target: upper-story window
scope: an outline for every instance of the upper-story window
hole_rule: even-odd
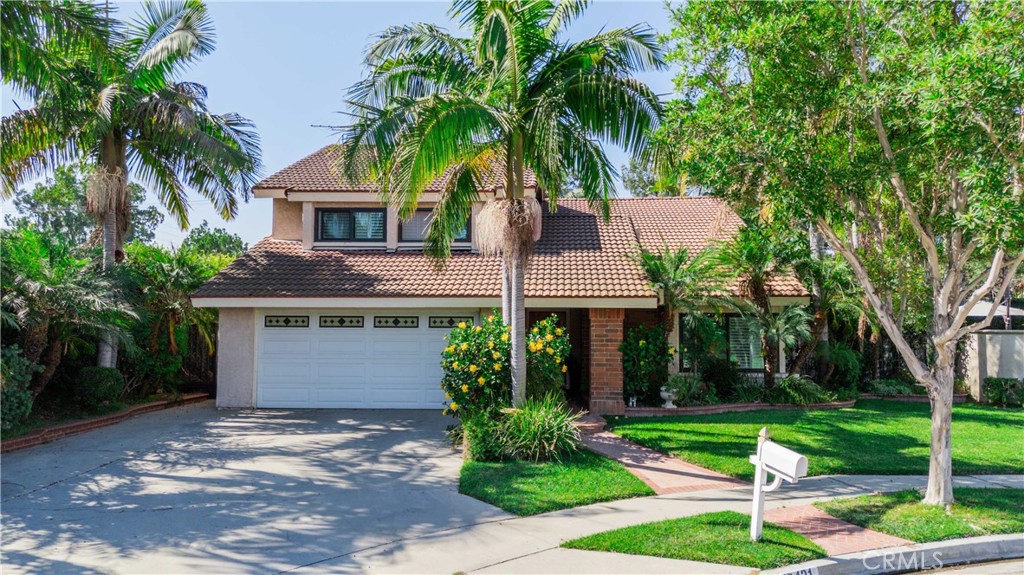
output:
[[[317,209],[316,226],[316,240],[324,242],[385,242],[386,213],[384,209],[367,208],[363,209],[349,209],[323,208]]]
[[[422,242],[425,240],[432,216],[432,211],[428,209],[417,210],[408,220],[401,223],[401,241],[406,242]],[[469,227],[468,221],[455,236],[455,242],[470,242]]]

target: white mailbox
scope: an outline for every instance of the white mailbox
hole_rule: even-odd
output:
[[[778,476],[791,483],[795,483],[807,474],[807,461],[806,457],[794,451],[772,441],[764,441],[760,448],[760,462],[768,472]]]
[[[808,463],[806,457],[790,449],[769,440],[769,433],[767,428],[762,428],[758,440],[757,454],[750,456],[749,460],[755,467],[753,507],[751,522],[751,539],[756,542],[761,539],[763,524],[765,493],[776,490],[783,480],[794,484],[801,478],[806,476]],[[770,485],[766,485],[768,473],[774,475],[774,480]]]

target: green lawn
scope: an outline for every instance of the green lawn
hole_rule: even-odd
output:
[[[712,415],[647,418],[609,418],[609,425],[614,432],[634,442],[678,457],[684,460],[740,478],[751,479],[753,468],[747,458],[755,450],[758,431],[765,425],[770,428],[772,439],[808,456],[809,475],[842,474],[926,474],[928,466],[929,404],[865,399],[852,408],[835,410],[763,410]],[[1024,472],[1024,414],[1024,410],[962,404],[953,407],[953,467],[956,474]]]
[[[956,488],[954,492],[955,502],[948,514],[943,507],[921,504],[921,493],[915,490],[867,496],[816,503],[816,507],[836,517],[860,526],[916,542],[926,542],[983,535],[1024,532],[1024,489]]]
[[[570,548],[652,556],[769,569],[825,557],[826,553],[810,540],[790,530],[768,523],[764,524],[762,542],[752,543],[749,537],[750,517],[736,512],[724,511],[638,525],[601,533],[566,542],[562,546]]]
[[[524,516],[600,502],[642,496],[654,495],[653,491],[618,463],[583,449],[562,462],[536,463],[513,461],[492,463],[468,461],[462,466],[459,492],[494,505],[516,515]]]

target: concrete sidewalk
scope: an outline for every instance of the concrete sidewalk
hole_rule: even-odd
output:
[[[599,573],[605,572],[696,573],[751,573],[750,567],[717,565],[639,556],[627,556],[561,549],[563,541],[622,527],[709,512],[728,510],[749,513],[751,502],[750,487],[677,493],[598,504],[529,517],[496,520],[389,543],[333,557],[288,572],[301,574],[350,572],[393,573],[451,573],[456,572],[507,573]],[[923,487],[927,478],[914,476],[825,476],[807,479],[768,495],[766,507],[770,509],[807,505],[820,500]],[[969,476],[956,478],[957,487],[1024,487],[1024,475],[997,476]]]

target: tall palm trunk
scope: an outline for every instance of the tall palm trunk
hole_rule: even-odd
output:
[[[519,405],[525,400],[526,382],[526,357],[524,343],[526,339],[526,316],[524,286],[526,262],[524,257],[515,257],[512,263],[511,284],[512,330],[511,365],[513,405]]]
[[[99,177],[93,180],[92,200],[94,212],[102,213],[102,230],[103,251],[102,268],[106,273],[116,264],[117,254],[120,249],[121,234],[118,225],[119,216],[118,211],[122,204],[122,199],[126,191],[126,166],[124,140],[115,133],[103,137],[100,153]],[[116,368],[118,351],[116,342],[112,333],[106,332],[101,337],[98,348],[97,366]]]

